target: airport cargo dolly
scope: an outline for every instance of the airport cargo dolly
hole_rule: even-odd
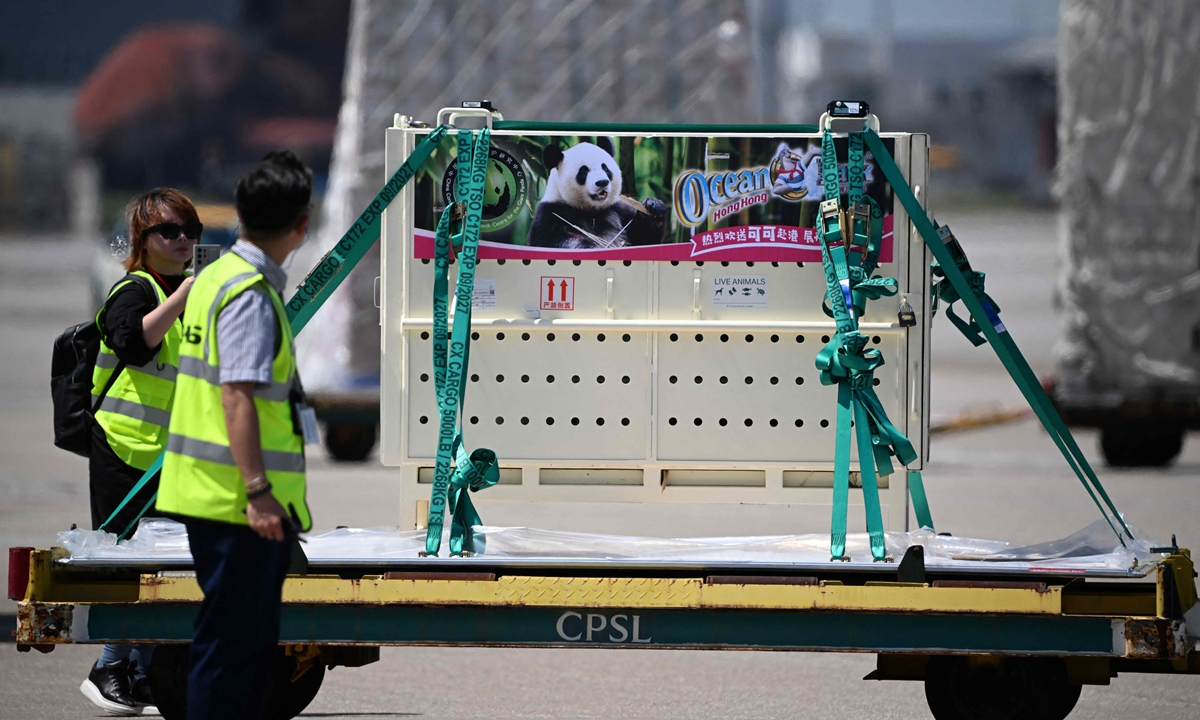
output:
[[[863,103],[835,103],[818,126],[647,126],[503,122],[487,105],[441,111],[436,128],[398,115],[387,141],[390,180],[367,211],[288,303],[298,331],[382,231],[381,457],[401,470],[400,536],[421,535],[409,552],[312,553],[285,582],[280,653],[269,705],[271,718],[292,718],[315,696],[327,667],[370,664],[384,645],[869,652],[879,655],[871,680],[922,680],[936,718],[1065,718],[1084,684],[1105,684],[1119,672],[1200,673],[1195,571],[1187,549],[1148,546],[1127,528],[1025,363],[953,235],[927,218],[927,137],[883,132]],[[941,554],[919,475],[928,452],[928,329],[938,301],[971,342],[994,346],[1116,536],[1123,564]],[[131,552],[119,557],[14,547],[10,552],[9,596],[19,601],[18,649],[48,651],[63,643],[155,642],[153,691],[165,718],[180,717],[186,647],[201,594],[186,557]],[[833,529],[816,556],[613,554],[571,548],[592,526],[595,503],[620,508],[625,535],[660,524],[681,535],[805,545],[799,530]],[[556,552],[498,552],[502,533],[514,526],[569,528]],[[464,431],[493,449],[459,451]],[[848,135],[830,131],[839,117],[864,128]],[[465,119],[493,132],[445,131]],[[908,532],[910,503],[922,529]],[[961,300],[970,321],[948,309]]]

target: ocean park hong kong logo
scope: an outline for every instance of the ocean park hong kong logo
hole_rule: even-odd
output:
[[[768,166],[716,172],[706,174],[698,170],[685,171],[677,177],[673,193],[674,207],[678,222],[687,227],[695,227],[708,220],[715,223],[750,206],[769,202],[772,196],[787,202],[818,202],[824,199],[824,188],[821,178],[821,155],[819,146],[814,145],[798,150],[781,143]],[[866,162],[864,166],[864,187],[874,181],[872,163]],[[847,166],[839,165],[839,174],[843,193],[848,180]]]

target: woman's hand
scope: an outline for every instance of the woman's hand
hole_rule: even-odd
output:
[[[183,313],[187,297],[194,280],[193,276],[187,276],[179,287],[159,306],[145,316],[142,323],[144,339],[147,347],[154,348],[161,342],[173,324]]]
[[[191,287],[192,287],[194,280],[194,276],[188,275],[183,281],[179,287],[171,296],[172,297],[179,296],[181,304],[185,302]]]

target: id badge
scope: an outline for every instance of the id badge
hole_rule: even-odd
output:
[[[302,433],[305,444],[315,444],[320,442],[319,432],[315,410],[310,406],[303,404],[296,404],[296,410],[297,414],[300,419]]]

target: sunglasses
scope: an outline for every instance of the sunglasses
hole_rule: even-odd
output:
[[[157,233],[167,240],[174,240],[178,238],[181,233],[188,239],[193,240],[198,240],[201,236],[203,229],[202,223],[198,222],[187,222],[181,225],[177,223],[168,222],[166,223],[160,223],[146,228],[143,234],[143,239],[151,233]]]

